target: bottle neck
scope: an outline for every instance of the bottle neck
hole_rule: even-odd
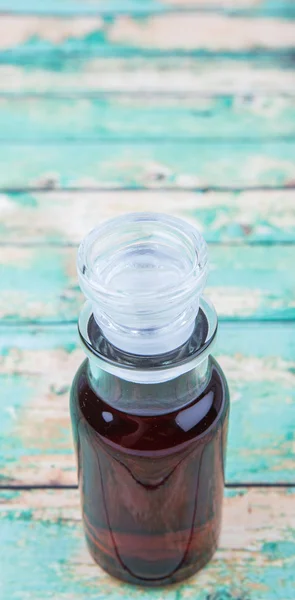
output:
[[[207,385],[212,369],[210,355],[217,331],[217,321],[216,314],[211,304],[203,298],[201,302],[200,310],[194,324],[194,330],[189,340],[184,344],[170,353],[156,355],[152,357],[125,353],[112,345],[105,337],[95,321],[89,305],[85,306],[80,316],[79,331],[83,348],[89,360],[88,367],[89,382],[97,395],[108,404],[125,412],[140,414],[152,415],[170,412],[179,409],[192,401],[200,395]]]
[[[194,323],[194,330],[187,342],[170,352],[151,356],[146,356],[127,353],[114,346],[108,341],[99,327],[93,315],[91,304],[86,302],[80,314],[79,325],[79,333],[83,348],[92,365],[92,371],[99,368],[125,381],[144,384],[155,384],[172,380],[196,368],[202,372],[205,368],[201,366],[208,357],[216,337],[217,329],[217,318],[214,308],[208,300],[201,298],[200,309]]]
[[[106,313],[93,309],[94,318],[107,340],[114,346],[124,352],[140,355],[144,355],[153,356],[159,354],[163,354],[174,350],[184,344],[190,337],[194,329],[194,324],[199,308],[199,301],[197,300],[184,310],[179,309],[175,311],[165,309],[165,319],[162,318],[161,324],[157,323],[158,314],[149,323],[145,328],[140,328],[135,319],[132,327],[123,325],[109,318]],[[121,314],[121,323],[125,317]]]
[[[151,416],[159,414],[164,414],[180,409],[189,404],[199,396],[205,389],[210,379],[212,366],[210,357],[206,356],[198,365],[189,371],[182,374],[167,381],[141,384],[136,381],[128,381],[120,377],[120,368],[117,369],[117,373],[110,373],[99,366],[95,359],[89,359],[88,366],[88,374],[90,385],[95,392],[105,403],[118,410],[131,414]]]

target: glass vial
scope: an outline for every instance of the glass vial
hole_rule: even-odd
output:
[[[71,416],[77,459],[84,528],[89,549],[95,561],[109,573],[127,582],[151,586],[173,583],[192,575],[209,561],[217,546],[220,529],[224,482],[224,468],[229,402],[228,387],[222,370],[210,354],[217,330],[217,319],[213,306],[202,296],[207,274],[207,247],[200,233],[182,220],[159,214],[135,213],[114,219],[93,230],[80,245],[78,256],[78,271],[81,288],[88,300],[81,312],[79,323],[79,334],[87,358],[76,373],[71,392]]]

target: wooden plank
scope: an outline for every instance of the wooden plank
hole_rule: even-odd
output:
[[[71,192],[59,191],[12,193],[2,193],[0,197],[1,243],[32,245],[36,244],[69,245],[78,244],[87,233],[93,228],[94,224],[127,212],[142,211],[162,211],[185,219],[201,230],[207,242],[235,242],[258,243],[295,242],[295,220],[294,189],[279,190],[229,192],[163,191],[159,190],[141,191],[106,191],[96,192],[87,190]]]
[[[204,600],[222,598],[233,600],[250,598],[262,600],[293,600],[295,589],[294,563],[295,553],[294,489],[244,489],[229,495],[225,498],[223,524],[219,549],[208,566],[193,578],[179,585],[151,590],[121,584],[107,575],[94,564],[86,549],[80,518],[80,508],[77,490],[19,492],[1,491],[1,563],[3,570],[2,580],[3,600],[28,597],[32,600],[40,600],[40,590],[44,599],[51,598],[78,600],[86,597],[90,600],[149,600]]]
[[[151,17],[144,23],[124,17],[119,17],[108,31],[108,41],[118,44],[126,44],[140,48],[153,48],[161,50],[180,50],[189,51],[205,49],[212,52],[219,51],[250,51],[254,48],[265,49],[288,49],[293,46],[295,27],[292,21],[243,18],[238,17],[232,18],[222,15],[190,14],[167,15]]]
[[[239,97],[220,97],[190,98],[160,97],[156,95],[122,95],[118,96],[103,95],[99,98],[83,98],[64,97],[58,98],[22,97],[0,97],[0,141],[53,141],[57,143],[71,140],[76,141],[126,140],[132,138],[160,140],[164,138],[174,140],[185,138],[203,138],[215,140],[229,139],[262,140],[285,136],[295,136],[295,98],[285,97],[255,97],[251,98]]]
[[[79,143],[65,142],[59,144],[49,143],[6,143],[0,144],[0,188],[13,189],[23,189],[27,187],[56,188],[134,188],[149,186],[157,188],[228,187],[277,186],[288,186],[293,184],[295,179],[295,145],[291,139],[257,142],[212,141],[200,138],[196,140],[179,140],[177,144],[170,140],[120,141],[83,142]]]
[[[152,14],[180,11],[208,11],[244,14],[262,16],[279,16],[292,18],[294,14],[293,0],[139,0],[93,0],[89,1],[75,0],[49,0],[45,3],[41,4],[35,0],[9,0],[0,0],[0,10],[4,12],[20,14],[59,15],[73,16],[78,15],[114,15],[121,14],[146,16]]]
[[[43,327],[6,326],[1,325],[0,378],[3,402],[1,406],[0,433],[1,452],[0,469],[2,484],[55,485],[76,483],[76,469],[73,454],[68,402],[69,390],[74,375],[83,358],[82,350],[78,346],[76,326]],[[228,378],[231,395],[231,410],[226,477],[228,483],[294,483],[294,454],[295,402],[294,383],[295,329],[294,324],[259,323],[221,323],[217,345],[214,354],[220,362]]]
[[[210,248],[211,264],[211,271],[207,293],[216,306],[217,311],[221,319],[255,319],[292,320],[295,316],[295,291],[293,271],[295,255],[295,246],[218,246]],[[4,246],[1,252],[1,277],[2,293],[0,301],[0,319],[9,322],[25,321],[32,322],[70,322],[75,319],[82,302],[82,295],[77,285],[76,264],[76,249],[50,246],[34,247],[24,247]]]
[[[187,8],[194,8],[197,10],[212,10],[216,11],[220,10],[224,12],[249,14],[274,16],[280,14],[287,17],[293,15],[294,9],[294,5],[293,0],[161,0],[166,6],[180,9]]]
[[[75,17],[70,20],[66,17],[48,17],[3,15],[0,22],[0,59],[10,64],[28,58],[33,61],[38,58],[38,54],[57,56],[64,53],[73,53],[84,57],[107,56],[161,56],[170,53],[189,55],[215,53],[232,54],[258,54],[262,51],[269,51],[273,54],[289,54],[294,44],[295,30],[295,22],[282,19],[232,17],[221,14],[192,13],[154,15],[144,19],[121,15],[108,20],[101,17]]]
[[[103,92],[118,93],[126,92],[134,94],[141,93],[175,94],[183,99],[186,94],[198,95],[202,97],[215,94],[262,95],[294,94],[294,77],[292,61],[278,55],[270,58],[256,54],[255,57],[225,58],[220,55],[207,57],[177,57],[145,58],[139,55],[126,58],[84,58],[68,53],[54,56],[37,53],[27,61],[23,57],[17,65],[7,59],[7,64],[0,64],[0,93],[21,93],[55,95],[67,93],[79,95],[83,97]]]

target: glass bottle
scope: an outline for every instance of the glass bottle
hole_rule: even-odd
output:
[[[78,272],[81,287],[88,300],[81,312],[79,323],[79,334],[87,358],[76,373],[71,392],[71,416],[77,459],[84,529],[89,549],[95,561],[109,573],[127,582],[151,586],[173,583],[192,575],[208,562],[217,547],[220,529],[224,482],[224,468],[229,400],[227,383],[220,367],[210,354],[217,330],[217,318],[213,307],[202,295],[207,273],[207,247],[200,233],[184,221],[164,215],[149,213],[133,213],[111,220],[93,230],[81,244],[78,254]]]

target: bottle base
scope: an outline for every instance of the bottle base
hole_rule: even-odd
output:
[[[194,576],[208,564],[213,557],[218,547],[218,542],[208,551],[201,556],[197,562],[183,566],[169,576],[158,578],[138,577],[132,574],[129,569],[125,568],[118,569],[114,563],[116,561],[111,561],[109,557],[105,559],[101,552],[98,555],[91,541],[86,534],[86,539],[88,550],[95,563],[109,575],[122,582],[143,587],[151,587],[153,588],[167,586],[183,582]]]

